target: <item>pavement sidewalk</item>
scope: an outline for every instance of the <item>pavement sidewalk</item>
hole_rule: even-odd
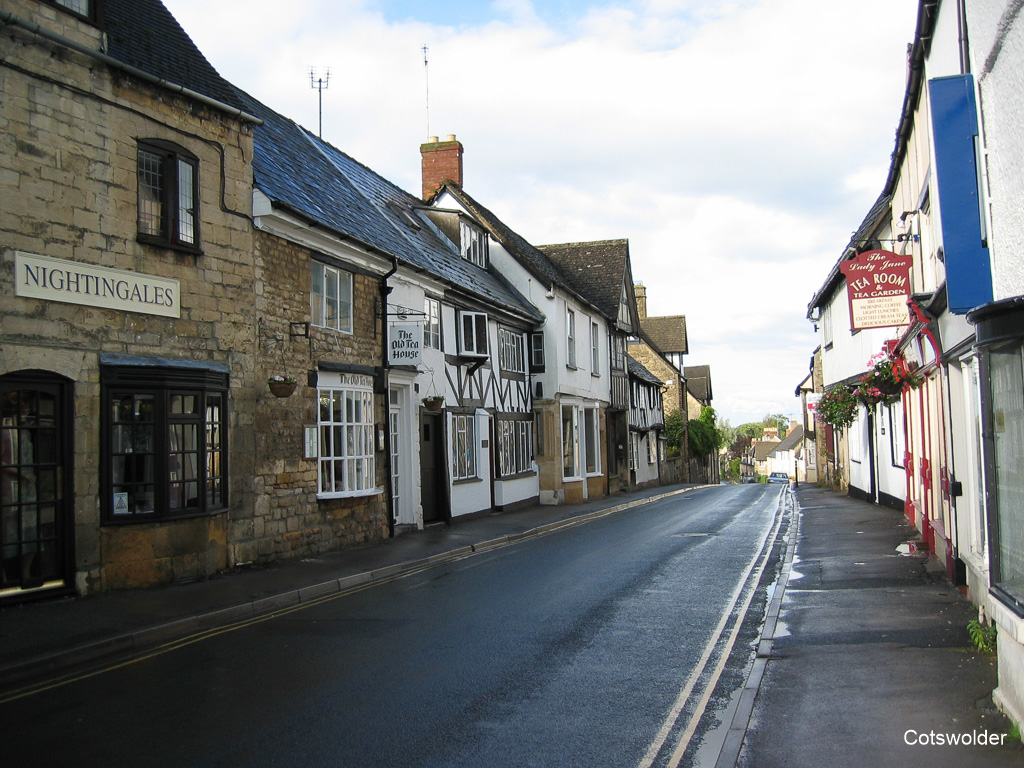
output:
[[[921,538],[902,513],[812,486],[802,485],[796,491],[800,513],[769,608],[753,668],[733,716],[732,727],[716,766],[750,768],[823,765],[846,766],[1022,766],[1024,757],[1020,742],[1007,736],[1011,723],[995,709],[990,695],[997,682],[996,657],[976,651],[965,628],[978,612],[926,553],[901,554],[898,546]]]
[[[582,503],[556,506],[532,506],[513,511],[481,516],[403,534],[382,542],[303,559],[240,569],[194,583],[20,604],[0,609],[0,691],[38,677],[66,671],[119,654],[130,653],[194,633],[297,604],[366,583],[540,535],[698,487],[694,485],[675,485],[640,490]]]

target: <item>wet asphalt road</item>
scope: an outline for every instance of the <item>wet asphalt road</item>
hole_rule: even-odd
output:
[[[471,557],[260,620],[0,706],[3,763],[96,766],[421,766],[425,768],[532,766],[575,767],[668,765],[709,676],[708,644],[743,592],[736,586],[753,572],[762,544],[774,534],[783,486],[719,486],[690,492],[546,536]],[[698,727],[692,746],[674,764],[689,765],[704,731]],[[691,695],[680,696],[688,681],[696,682]]]

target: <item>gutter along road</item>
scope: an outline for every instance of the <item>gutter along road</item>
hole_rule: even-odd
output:
[[[741,687],[763,614],[767,583],[773,580],[790,506],[785,485],[708,486],[545,535],[360,587],[184,640],[0,702],[4,758],[13,765],[45,761],[77,765],[256,766],[275,765],[473,767],[691,766],[714,761],[715,728],[731,693]]]

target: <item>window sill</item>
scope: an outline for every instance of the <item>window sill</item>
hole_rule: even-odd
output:
[[[317,493],[317,500],[326,500],[350,498],[365,497],[382,494],[384,492],[383,488],[378,487],[359,491],[350,491],[321,493]]]
[[[509,481],[532,477],[536,476],[537,472],[534,470],[529,470],[514,474],[501,476],[496,479],[499,481]]]
[[[199,246],[195,246],[172,243],[162,239],[139,234],[136,239],[139,243],[150,246],[198,256],[203,256],[205,251]]]
[[[483,479],[479,477],[472,477],[470,478],[456,479],[452,481],[452,485],[461,485],[478,483],[482,483]]]
[[[323,331],[330,331],[339,333],[350,336],[354,333],[352,329],[338,328],[310,323],[311,328]]]
[[[137,513],[106,517],[101,522],[101,527],[118,527],[128,525],[161,524],[167,524],[185,520],[215,516],[229,512],[229,507],[220,507],[210,511],[201,511],[182,513],[172,515],[153,513]]]

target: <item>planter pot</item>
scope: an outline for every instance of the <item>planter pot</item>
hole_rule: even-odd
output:
[[[877,381],[875,384],[880,391],[887,395],[892,396],[900,394],[903,388],[902,384],[894,382],[884,381]]]
[[[444,401],[442,397],[435,397],[433,398],[427,398],[423,400],[423,405],[427,411],[436,412],[440,411]]]
[[[297,386],[297,382],[279,381],[268,382],[269,389],[275,397],[282,398],[289,397],[295,390]]]

